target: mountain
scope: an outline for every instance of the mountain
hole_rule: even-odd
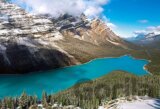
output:
[[[160,44],[160,34],[155,34],[153,31],[152,33],[144,34],[140,34],[133,38],[132,38],[128,40],[138,45],[146,46],[149,47],[160,48],[159,46]]]
[[[158,34],[154,32],[151,32],[146,34],[142,33],[144,34],[139,34],[136,36],[129,39],[131,41],[137,43],[142,43],[146,44],[155,42],[160,41],[160,34]]]
[[[109,44],[118,45],[123,47],[124,45],[124,44],[123,40],[111,31],[110,28],[107,27],[104,22],[103,22],[99,19],[94,19],[90,21],[88,21],[86,17],[82,14],[78,19],[78,17],[76,18],[72,16],[66,15],[61,16],[64,18],[59,17],[57,22],[57,20],[54,21],[53,19],[54,24],[64,36],[72,36],[72,37],[92,43],[96,45],[104,45]]]
[[[119,51],[124,51],[128,49],[129,43],[125,41],[119,37],[111,30],[106,26],[104,22],[98,19],[89,20],[83,13],[80,17],[76,17],[66,14],[62,15],[58,18],[54,18],[48,14],[44,15],[35,15],[28,13],[20,7],[14,4],[6,2],[0,0],[0,60],[0,73],[24,73],[36,71],[47,70],[67,66],[74,65],[89,61],[94,58],[110,56],[113,54],[115,54],[111,56],[114,56],[120,55],[124,52],[119,53]]]
[[[154,33],[149,33],[145,35],[138,35],[136,38],[136,40],[138,40],[145,43],[149,43],[154,42],[160,40],[160,33],[159,35]]]

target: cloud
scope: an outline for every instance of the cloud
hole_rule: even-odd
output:
[[[103,6],[109,3],[111,1],[109,0],[12,0],[12,2],[17,4],[23,7],[24,8],[29,12],[37,14],[50,14],[54,17],[58,17],[63,14],[67,13],[74,16],[78,16],[82,14],[83,13],[89,18],[101,17],[101,18],[106,24],[109,28],[113,30],[117,28],[117,26],[115,24],[111,23],[109,19],[105,16],[103,14],[104,10]]]
[[[102,19],[109,28],[113,30],[117,29],[117,25],[116,25],[111,22],[110,21],[106,16],[102,16]]]
[[[108,0],[93,0],[96,2],[101,5],[104,5],[110,1]]]
[[[141,35],[146,35],[150,33],[152,33],[156,35],[160,34],[160,26],[150,26],[148,27],[144,30],[140,30],[132,32],[134,33],[134,36]]]
[[[101,13],[103,12],[103,8],[99,7],[97,7],[89,6],[84,12],[85,15],[91,17],[95,17]]]
[[[157,26],[157,30],[160,31],[160,26]]]
[[[117,28],[118,27],[114,24],[110,22],[108,24],[107,22],[107,26],[113,30]]]
[[[33,12],[31,13],[42,14],[47,13],[53,15],[51,16],[57,17],[62,14],[67,13],[76,16],[80,15],[82,13],[86,14],[89,17],[93,17],[98,16],[102,14],[104,10],[103,7],[103,5],[105,5],[110,1],[108,0],[12,0],[12,2],[16,3],[22,6],[26,5],[25,6],[25,8],[29,11]],[[27,9],[32,9],[30,10]]]
[[[137,30],[139,31],[134,31],[134,34],[137,35],[145,35],[147,32],[144,30]]]
[[[137,22],[144,24],[149,22],[149,21],[145,19],[144,20],[140,20]]]
[[[146,31],[153,31],[157,30],[157,27],[153,26],[149,26],[151,27],[148,27],[147,26]]]
[[[149,26],[151,27],[147,27],[146,30],[146,31],[154,33],[160,34],[160,26]]]

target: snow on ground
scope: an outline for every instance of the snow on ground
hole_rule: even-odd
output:
[[[117,46],[121,44],[116,42],[115,42],[108,39],[106,39],[107,41]]]
[[[147,96],[132,96],[128,97],[124,97],[113,100],[106,103],[105,102],[104,109],[160,109],[160,99],[152,98],[151,98]],[[102,109],[104,108],[100,108],[98,109]]]
[[[118,109],[160,109],[160,100],[152,99],[148,99],[150,100],[136,101],[132,102],[120,103],[117,108]]]

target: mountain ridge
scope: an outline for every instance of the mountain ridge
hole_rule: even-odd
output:
[[[119,37],[111,30],[99,19],[90,20],[92,21],[87,20],[86,16],[82,14],[80,17],[75,17],[66,14],[56,19],[52,17],[45,15],[35,15],[28,13],[23,9],[15,4],[14,4],[1,0],[0,3],[0,59],[0,63],[1,67],[0,68],[1,73],[24,73],[42,70],[47,70],[66,66],[75,65],[84,62],[88,61],[91,59],[99,57],[106,57],[114,51],[119,51],[119,48],[123,50],[128,49],[128,43]],[[101,53],[97,53],[98,50]],[[117,56],[122,53],[117,54]]]
[[[153,32],[146,34],[140,34],[133,38],[127,40],[137,45],[143,46],[146,47],[155,48],[159,48],[160,42],[160,34],[156,34]]]

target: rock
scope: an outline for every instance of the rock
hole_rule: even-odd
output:
[[[25,12],[25,11],[15,4],[7,3],[1,1],[0,4],[1,8],[0,13],[0,54],[1,58],[0,63],[0,69],[1,73],[23,73],[41,70],[47,70],[76,64],[76,60],[63,50],[57,47],[54,43],[55,40],[61,40],[64,38],[63,37],[59,31],[54,28],[53,22],[46,18],[42,18],[38,16],[29,14]]]
[[[80,57],[87,55],[91,55],[87,53],[88,51],[83,51],[85,48],[82,49],[78,46],[82,43],[86,44],[91,46],[91,50],[98,46],[109,45],[114,46],[118,46],[123,48],[125,45],[124,41],[116,35],[99,19],[89,20],[87,18],[83,13],[80,17],[76,17],[66,14],[62,15],[58,18],[54,18],[49,15],[36,15],[28,13],[20,7],[15,4],[10,3],[3,1],[5,0],[0,0],[0,72],[4,74],[17,73],[25,73],[29,72],[47,70],[66,66],[75,65],[80,63]],[[84,54],[81,56],[77,56],[71,49],[71,46],[74,46],[78,48],[74,49]],[[76,45],[72,45],[72,41],[77,41]],[[65,47],[69,42],[70,46]],[[56,43],[60,43],[59,45]],[[96,54],[91,54],[94,55]]]
[[[73,18],[73,16],[64,17],[64,18],[60,20],[56,20],[55,25],[58,26],[57,28],[60,28],[60,32],[65,36],[70,36],[81,39],[82,40],[98,45],[106,45],[110,44],[113,45],[117,45],[117,44],[114,43],[118,43],[118,45],[119,46],[124,46],[125,44],[125,42],[119,37],[108,27],[107,26],[104,22],[99,19],[87,20],[87,19],[82,13],[82,15],[81,17],[77,17],[76,20],[70,21],[69,19]],[[60,25],[62,27],[59,27]],[[58,19],[60,19],[59,17]],[[65,18],[67,19],[64,19]]]

